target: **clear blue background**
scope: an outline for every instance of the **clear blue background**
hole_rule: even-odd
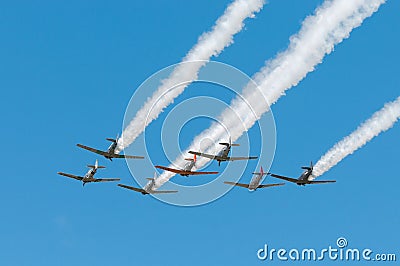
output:
[[[57,170],[84,174],[85,164],[93,162],[96,156],[75,147],[76,142],[106,149],[105,137],[111,137],[120,132],[125,108],[133,92],[149,75],[170,64],[177,63],[196,42],[199,35],[211,27],[231,1],[135,1],[3,1],[0,5],[0,88],[1,136],[2,142],[0,200],[0,264],[5,265],[252,265],[272,263],[258,261],[256,251],[266,243],[273,248],[322,248],[333,245],[338,237],[345,236],[351,247],[370,248],[378,252],[400,253],[398,244],[400,216],[399,211],[399,125],[378,137],[324,175],[323,179],[337,179],[337,184],[300,187],[288,184],[284,187],[250,193],[245,189],[236,188],[219,200],[207,205],[192,208],[174,207],[109,184],[88,185],[83,189],[80,183],[56,175]],[[352,131],[375,111],[399,95],[398,65],[399,21],[400,1],[391,0],[341,44],[304,80],[273,106],[277,129],[277,149],[272,171],[292,176],[300,174],[299,166],[315,161],[335,143]],[[323,1],[272,0],[255,19],[247,20],[245,29],[235,37],[235,43],[221,54],[216,60],[233,65],[251,76],[270,58],[287,47],[289,37],[298,31],[301,21]],[[124,161],[107,162],[99,158],[108,167],[101,175],[122,177],[125,182],[133,182]],[[241,180],[249,180],[250,171]]]

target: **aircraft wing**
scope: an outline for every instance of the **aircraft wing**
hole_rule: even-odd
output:
[[[120,178],[96,178],[94,182],[103,182],[116,181],[120,181]]]
[[[112,158],[120,158],[137,159],[145,159],[143,158],[145,157],[141,156],[123,155],[119,154],[110,153],[96,149],[80,144],[77,144],[77,146],[86,150],[96,153],[100,155],[105,156]]]
[[[265,188],[269,187],[280,186],[285,185],[285,183],[279,183],[277,184],[268,184],[260,185],[256,188]]]
[[[325,180],[321,181],[308,181],[308,184],[317,184],[330,183],[334,183],[337,181],[335,180]]]
[[[125,155],[115,154],[119,156],[118,158],[134,159],[144,159],[144,157],[142,156],[129,155]],[[123,157],[120,157],[121,156]]]
[[[96,149],[80,144],[77,144],[77,146],[83,149],[96,153],[100,155],[106,156],[110,156],[111,157],[109,153]]]
[[[82,181],[83,177],[74,175],[61,172],[58,172],[58,174],[64,176],[75,179],[81,181]]]
[[[238,183],[226,181],[224,183],[229,185],[238,186],[246,188],[250,187],[249,186],[249,184]]]
[[[251,157],[228,157],[227,160],[230,161],[244,160],[248,160],[257,159],[258,157],[253,156]]]
[[[201,172],[187,171],[175,169],[162,166],[155,166],[156,168],[175,173],[185,175],[196,175],[213,174],[218,174],[218,172]]]
[[[138,192],[148,194],[148,192],[147,192],[143,189],[129,186],[121,184],[118,184],[118,186],[128,189]]]
[[[291,178],[287,177],[274,174],[271,173],[270,175],[273,177],[285,180],[290,182],[297,183],[299,182],[299,180],[294,178]]]
[[[149,193],[151,194],[157,194],[172,193],[176,193],[179,192],[175,190],[173,191],[163,190],[157,191],[159,190],[154,190]]]
[[[114,154],[106,153],[108,157],[115,158],[120,158],[135,159],[144,159],[144,157],[142,156],[136,156],[128,155]]]
[[[219,158],[223,158],[218,156],[217,156],[204,153],[197,152],[193,151],[189,151],[189,153],[199,156],[205,157],[210,159],[215,160]]]
[[[207,171],[202,172],[198,171],[200,172],[195,171],[197,172],[193,171],[191,171],[187,173],[189,174],[187,175],[204,175],[213,174],[217,174],[220,172],[205,172]]]
[[[167,171],[179,174],[182,174],[188,172],[190,171],[186,171],[175,169],[162,166],[157,166],[159,165],[155,166],[155,168],[161,169]]]

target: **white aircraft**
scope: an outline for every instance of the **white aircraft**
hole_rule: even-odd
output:
[[[266,184],[264,185],[260,184],[263,176],[269,174],[264,172],[262,167],[261,166],[260,172],[256,172],[252,174],[255,175],[251,180],[249,184],[238,183],[226,181],[223,183],[235,186],[239,186],[241,187],[248,188],[249,191],[254,191],[258,189],[259,188],[264,188],[276,186],[280,186],[284,185],[284,183],[270,184]]]
[[[142,188],[138,188],[122,184],[118,184],[118,186],[138,192],[142,193],[143,195],[152,194],[158,194],[171,193],[175,193],[179,191],[173,190],[175,191],[161,190],[157,190],[153,187],[155,187],[155,180],[157,177],[157,173],[155,173],[153,178],[145,178],[149,180],[149,182]]]
[[[83,187],[86,183],[95,182],[103,182],[116,181],[120,181],[120,178],[94,178],[95,173],[96,175],[97,169],[101,169],[106,167],[104,166],[100,166],[99,167],[98,162],[96,159],[95,165],[88,165],[86,166],[90,168],[88,171],[84,176],[78,176],[66,173],[60,172],[58,172],[58,174],[64,176],[78,180],[83,182]]]
[[[189,153],[199,156],[205,157],[214,160],[218,161],[219,166],[221,162],[226,161],[246,160],[258,159],[256,158],[259,158],[255,156],[249,157],[230,157],[228,156],[232,146],[239,146],[239,144],[232,144],[231,139],[230,137],[228,143],[223,142],[218,144],[226,146],[216,155],[214,155],[193,151],[189,151]]]

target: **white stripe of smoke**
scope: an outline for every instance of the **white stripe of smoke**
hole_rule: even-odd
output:
[[[360,125],[355,131],[336,144],[324,155],[319,160],[314,167],[313,172],[314,178],[323,174],[337,164],[347,156],[353,153],[381,133],[393,127],[394,123],[398,121],[400,117],[400,96],[395,101],[388,103],[380,110],[373,114],[373,116]]]
[[[270,61],[253,77],[257,87],[250,83],[243,90],[244,101],[238,97],[232,101],[230,108],[223,111],[219,118],[220,123],[226,127],[231,135],[233,141],[237,140],[241,135],[254,125],[261,115],[270,110],[269,104],[274,104],[281,96],[285,95],[285,91],[298,84],[308,73],[313,71],[316,65],[320,64],[325,55],[330,54],[333,50],[335,45],[348,38],[353,29],[360,26],[365,19],[373,14],[385,0],[327,0],[321,6],[317,8],[314,14],[305,19],[299,32],[290,38],[289,48]],[[208,129],[204,131],[194,139],[188,150],[179,156],[172,166],[181,166],[186,152],[190,150],[198,150],[201,139],[210,138],[215,142],[208,147],[202,147],[203,152],[214,151],[218,148],[218,142],[228,138],[224,129],[220,124],[215,123]],[[156,181],[157,188],[167,181],[175,174],[168,172],[163,172]],[[195,167],[200,168],[208,161],[204,158],[199,158]]]
[[[118,144],[116,151],[118,153],[134,142],[137,137],[141,134],[150,123],[158,117],[169,104],[173,103],[174,99],[180,95],[190,83],[197,79],[200,68],[203,67],[212,56],[216,56],[222,52],[225,47],[227,47],[233,43],[233,35],[241,31],[244,26],[243,21],[249,17],[254,17],[254,12],[259,12],[265,3],[265,0],[236,0],[227,7],[224,13],[216,22],[211,31],[205,33],[200,36],[198,42],[188,53],[182,62],[192,62],[189,64],[178,64],[168,78],[162,81],[162,83],[149,99],[145,103],[137,113],[123,132]]]

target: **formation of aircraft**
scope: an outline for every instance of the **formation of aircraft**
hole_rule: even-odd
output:
[[[117,146],[118,142],[118,137],[117,135],[116,139],[108,138],[105,139],[112,142],[112,143],[107,150],[108,151],[103,151],[86,146],[81,144],[77,144],[77,146],[81,148],[89,151],[103,156],[111,161],[112,161],[113,158],[119,158],[138,159],[145,159],[143,158],[145,157],[141,156],[123,155],[115,153],[115,150]]]
[[[179,174],[182,176],[197,175],[201,175],[218,174],[218,172],[206,172],[192,171],[192,169],[195,165],[196,161],[196,155],[195,153],[193,159],[191,158],[186,158],[185,160],[189,161],[184,167],[183,169],[175,169],[157,165],[156,168],[171,172],[178,174]]]
[[[157,173],[155,173],[153,178],[145,178],[149,180],[149,182],[142,188],[138,188],[122,184],[118,184],[118,186],[131,190],[142,193],[143,195],[152,194],[156,194],[175,193],[179,191],[173,190],[156,190],[155,187],[155,181],[157,177]]]
[[[193,154],[193,158],[186,158],[187,162],[182,169],[176,169],[158,165],[154,166],[159,169],[179,174],[182,176],[218,174],[218,172],[212,171],[194,171],[192,170],[196,163],[197,157],[195,156],[200,156],[217,161],[220,167],[221,162],[243,160],[251,160],[259,158],[255,156],[245,157],[230,157],[229,154],[232,146],[239,146],[239,144],[233,144],[230,137],[228,142],[222,142],[218,144],[225,146],[218,154],[214,155],[193,151],[189,151],[190,154]],[[261,184],[264,176],[267,175],[303,186],[307,184],[314,184],[333,183],[337,181],[333,180],[310,180],[313,172],[313,165],[312,161],[309,167],[300,167],[305,170],[298,179],[292,178],[271,173],[265,173],[261,166],[260,171],[252,174],[254,175],[248,184],[227,181],[223,182],[228,185],[237,186],[246,188],[250,191],[254,191],[258,189],[284,185],[286,183]],[[94,176],[98,170],[106,167],[98,165],[98,161],[96,160],[94,165],[88,165],[89,169],[87,173],[83,176],[79,176],[61,172],[57,172],[60,175],[78,180],[82,182],[84,187],[86,183],[97,182],[101,182],[120,181],[120,178],[94,178]],[[81,148],[103,156],[111,161],[115,158],[140,159],[144,159],[144,156],[122,155],[118,154],[115,152],[118,142],[118,135],[115,139],[107,138],[106,140],[113,142],[106,151],[99,150],[80,144],[76,145]],[[176,193],[179,191],[173,190],[156,190],[156,184],[157,174],[156,172],[153,178],[146,178],[149,180],[143,188],[139,188],[122,184],[118,184],[118,186],[127,189],[137,192],[144,194],[142,195],[153,194]]]
[[[265,185],[260,184],[262,180],[263,176],[269,174],[264,172],[262,166],[260,169],[260,172],[257,172],[253,173],[254,177],[251,180],[249,184],[238,183],[226,181],[223,183],[230,185],[242,187],[246,188],[250,191],[254,191],[260,188],[265,188],[270,187],[286,185],[284,183],[270,184],[263,184]]]
[[[230,157],[228,156],[230,152],[232,146],[239,146],[239,144],[234,144],[231,142],[231,138],[229,138],[229,142],[226,143],[224,142],[218,144],[226,146],[216,155],[212,155],[204,153],[193,151],[189,151],[189,153],[200,156],[208,158],[212,160],[214,160],[218,161],[218,165],[220,166],[221,162],[229,161],[246,160],[250,160],[259,158],[255,156],[249,157]]]
[[[120,181],[120,178],[94,178],[95,173],[96,174],[98,169],[106,168],[104,167],[106,166],[100,166],[99,167],[98,162],[96,159],[95,164],[96,165],[87,165],[88,168],[90,168],[87,173],[83,176],[78,176],[66,173],[60,172],[58,172],[58,174],[64,176],[75,179],[81,181],[82,181],[83,185],[84,187],[86,183],[95,182],[105,182],[116,181]]]
[[[301,186],[305,186],[307,184],[316,184],[333,183],[337,181],[333,180],[310,180],[311,175],[312,175],[313,168],[313,164],[312,161],[309,167],[300,167],[305,170],[298,179],[288,177],[274,174],[270,173],[267,173],[273,177],[288,181],[296,184]]]

